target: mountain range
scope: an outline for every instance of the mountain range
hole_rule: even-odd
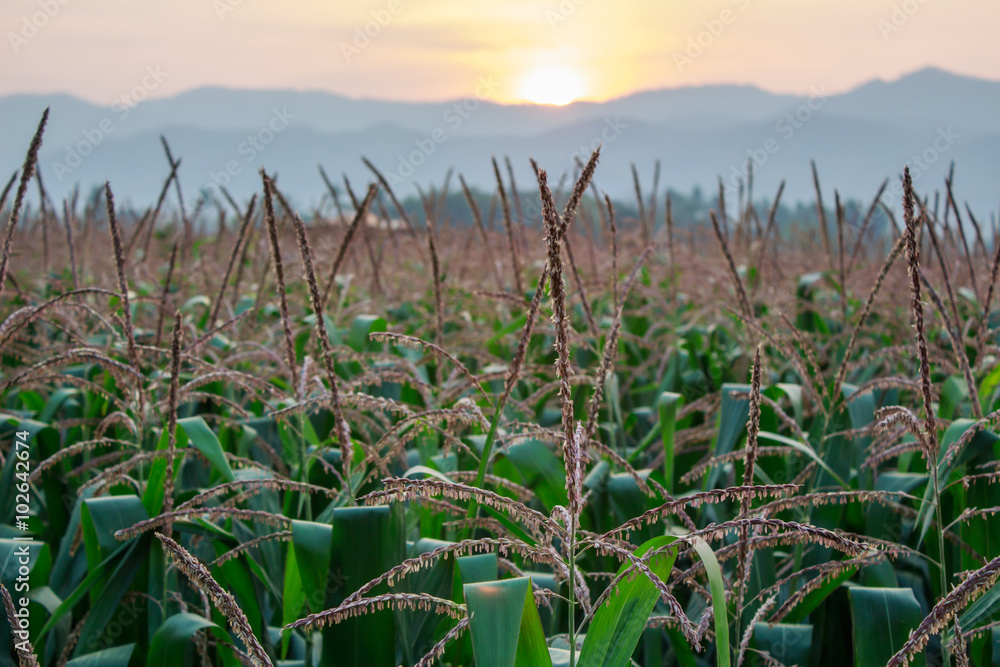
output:
[[[659,185],[687,193],[696,187],[713,193],[721,176],[732,194],[750,159],[754,162],[754,199],[771,198],[782,178],[786,180],[786,202],[814,197],[809,162],[815,159],[828,201],[836,188],[844,198],[869,200],[885,177],[897,182],[905,164],[910,164],[917,190],[928,195],[941,188],[951,162],[955,160],[955,195],[985,221],[1000,201],[1000,83],[929,68],[889,81],[876,80],[835,95],[819,85],[803,96],[776,94],[741,84],[650,90],[603,102],[578,102],[565,106],[503,105],[490,101],[491,81],[476,85],[481,97],[426,103],[358,99],[317,91],[200,88],[165,98],[102,107],[68,95],[13,94],[1,97],[0,175],[18,169],[42,110],[50,106],[50,118],[39,160],[49,193],[59,199],[79,183],[83,193],[109,179],[119,199],[145,206],[154,201],[169,170],[159,139],[162,134],[181,163],[178,174],[187,199],[223,183],[239,199],[259,189],[259,167],[278,174],[280,188],[303,209],[316,205],[325,190],[317,164],[337,181],[345,174],[358,190],[372,177],[360,160],[366,156],[389,177],[401,198],[441,181],[452,167],[474,187],[494,188],[491,156],[510,156],[520,188],[526,191],[534,180],[528,159],[533,156],[555,182],[600,143],[604,147],[595,182],[612,196],[629,197],[633,190],[630,166],[634,162],[648,194],[656,160],[663,166]],[[892,186],[884,200],[894,208],[900,204]]]

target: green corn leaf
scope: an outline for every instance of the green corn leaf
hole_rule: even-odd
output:
[[[495,581],[498,577],[498,561],[496,553],[485,553],[456,558],[457,567],[456,575],[462,586],[466,584]]]
[[[89,499],[83,502],[81,521],[88,567],[93,569],[119,548],[121,542],[115,539],[114,533],[147,519],[148,515],[140,498],[133,495],[109,496]],[[91,602],[95,604],[102,594],[99,588],[91,591]]]
[[[193,446],[199,450],[211,463],[222,476],[225,482],[234,482],[236,478],[230,466],[219,441],[215,434],[209,427],[202,417],[191,417],[177,420],[178,428],[183,429]]]
[[[767,652],[770,656],[785,665],[797,665],[804,666],[808,664],[813,635],[813,625],[779,623],[772,627],[765,623],[759,623],[754,628],[752,646],[758,650]]]
[[[534,439],[512,444],[495,458],[492,473],[505,477],[532,489],[544,507],[549,511],[556,505],[566,506],[568,501],[565,486],[565,475],[562,460],[543,442]]]
[[[797,624],[801,622],[821,605],[832,593],[857,572],[857,566],[851,566],[841,571],[835,576],[807,594],[785,617],[785,621],[790,624]]]
[[[74,655],[81,655],[82,651],[91,649],[105,629],[145,561],[149,551],[151,536],[147,533],[134,541],[117,566],[111,573],[106,583],[92,602],[91,607],[81,630]]]
[[[31,451],[35,446],[36,441],[45,440],[45,451],[54,451],[60,448],[60,437],[58,431],[46,424],[31,420],[20,420],[10,415],[0,413],[0,441],[13,437],[12,431],[28,431],[29,455],[35,460],[38,454]],[[16,456],[5,456],[3,470],[0,474],[0,522],[4,523],[13,524],[16,504],[15,499],[16,492],[15,475],[17,471],[17,462],[21,460]]]
[[[333,529],[331,525],[305,521],[292,521],[292,545],[301,575],[304,588],[314,599],[309,600],[311,612],[322,611],[330,570],[330,564]],[[322,591],[325,595],[320,599],[317,591]]]
[[[141,662],[135,644],[124,645],[106,649],[75,658],[66,663],[66,667],[137,667]]]
[[[624,579],[617,584],[618,591],[596,610],[587,632],[578,662],[578,667],[619,667],[627,664],[636,646],[659,596],[659,591],[647,575],[642,574],[632,579]],[[651,551],[657,551],[647,563],[651,571],[665,582],[669,576],[677,555],[677,548],[667,548],[678,539],[672,536],[659,536],[645,542],[634,551],[635,556],[640,558]],[[618,570],[619,575],[625,572],[629,565],[626,561]]]
[[[387,331],[387,325],[386,320],[381,317],[370,315],[358,315],[353,321],[348,335],[347,344],[357,352],[363,352],[369,345],[369,334],[376,332],[383,332]],[[376,348],[381,344],[375,343]]]
[[[910,588],[872,588],[853,586],[849,590],[853,631],[854,667],[883,667],[887,662],[905,643],[911,631],[917,627],[924,618],[920,606]],[[911,658],[911,665],[922,667],[926,664],[924,654],[918,653]]]
[[[301,617],[303,609],[306,605],[307,597],[306,590],[303,584],[300,568],[297,562],[294,547],[290,546],[286,557],[283,586],[282,607],[282,624],[287,625]],[[286,656],[292,635],[286,632],[281,634],[281,654]]]
[[[148,515],[155,516],[159,514],[163,505],[166,487],[166,471],[168,462],[166,457],[161,457],[153,460],[146,482],[145,488],[143,492],[142,501]],[[168,447],[169,439],[166,427],[162,432],[157,445],[157,451],[165,451]],[[186,441],[177,443],[178,447],[186,447]]]
[[[701,664],[681,631],[673,628],[666,628],[665,631],[674,652],[674,655],[680,667],[699,667]]]
[[[732,392],[750,392],[750,385],[725,383],[721,389],[721,400],[718,433],[712,455],[718,456],[732,452],[741,435],[745,431],[749,415],[749,398],[733,397]],[[708,473],[706,489],[711,489],[715,487],[722,470],[717,466]]]
[[[51,558],[49,546],[45,543],[35,540],[28,542],[17,541],[12,539],[0,539],[0,581],[13,595],[20,567],[27,567],[29,572],[28,584],[30,588],[47,585],[51,569]],[[21,549],[27,549],[27,563],[21,562]]]
[[[455,566],[452,571],[452,578],[451,599],[457,602],[464,602],[464,585],[478,583],[496,581],[499,577],[499,565],[496,552],[459,557],[454,560]],[[473,649],[471,639],[467,634],[462,634],[452,646],[450,658],[455,664],[470,664],[473,658]],[[454,627],[456,621],[448,619],[448,628]]]
[[[87,576],[61,603],[38,633],[35,641],[37,646],[45,636],[65,614],[69,612],[104,575],[107,570],[124,555],[134,550],[136,546],[136,542],[129,542],[122,545],[95,568],[90,568]]]
[[[85,546],[99,559],[95,563],[105,558],[120,546],[121,542],[114,537],[115,532],[132,526],[149,518],[139,497],[134,495],[110,496],[88,499],[83,504],[84,539],[91,542]]]
[[[541,625],[537,607],[534,601],[530,579],[525,576],[501,581],[466,584],[463,589],[470,617],[470,628],[476,667],[552,667],[552,662]]]
[[[791,447],[805,455],[817,464],[839,484],[845,489],[850,489],[849,484],[838,475],[817,453],[810,445],[782,435],[763,431],[758,434],[758,440],[768,440]]]
[[[664,454],[664,473],[665,487],[669,493],[673,494],[675,490],[674,485],[674,444],[677,410],[683,403],[683,397],[679,394],[668,392],[662,392],[659,397],[657,403],[660,431]]]
[[[954,418],[959,407],[969,399],[969,390],[964,378],[962,375],[954,375],[947,378],[944,382],[941,388],[939,407],[938,412],[940,417],[945,420],[950,420]]]
[[[649,498],[640,488],[634,477],[626,473],[614,473],[608,476],[606,498],[616,524],[620,525],[647,510],[649,506]],[[657,531],[651,526],[645,526],[634,531],[640,540],[652,539],[658,531],[662,533],[662,528]],[[649,470],[639,470],[639,475],[644,479],[647,475]]]
[[[329,574],[331,581],[327,586],[326,607],[339,605],[347,595],[402,561],[405,556],[402,508],[398,503],[391,506],[367,506],[335,509],[334,513]],[[385,610],[349,619],[323,629],[323,649],[320,665],[343,667],[396,667],[396,628],[393,611]],[[370,596],[388,592],[388,586],[382,585],[372,590]]]
[[[170,617],[162,624],[151,640],[149,647],[148,667],[169,667],[185,664],[192,664],[194,648],[192,641],[199,631],[209,628],[219,630],[220,638],[229,640],[227,636],[216,623],[197,615],[189,613],[181,613]]]
[[[703,540],[696,540],[693,545],[696,552],[703,562],[709,579],[712,600],[716,637],[718,667],[729,667],[731,660],[729,638],[729,628],[724,584],[720,567],[717,559],[711,547]]]
[[[953,469],[972,458],[978,453],[992,454],[994,445],[1000,438],[990,431],[982,430],[976,433],[954,460],[950,464],[946,464],[944,460],[950,446],[960,438],[976,422],[968,419],[956,419],[949,426],[942,437],[938,465],[938,477],[943,485],[949,477]],[[920,525],[918,545],[922,544],[928,530],[934,518],[934,508],[933,485],[928,484],[915,523]]]
[[[984,594],[967,607],[963,613],[959,616],[959,623],[963,630],[966,631],[976,628],[990,621],[992,616],[1000,610],[1000,586],[993,586]]]

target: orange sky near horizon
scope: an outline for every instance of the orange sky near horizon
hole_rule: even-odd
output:
[[[138,86],[151,66],[164,73],[147,93],[160,98],[202,86],[325,90],[356,97],[425,101],[473,96],[483,77],[498,84],[488,97],[500,103],[563,103],[579,99],[603,100],[650,88],[742,82],[778,92],[806,93],[815,85],[836,93],[874,78],[891,79],[929,65],[988,79],[1000,79],[1000,43],[993,34],[1000,23],[1000,3],[990,0],[681,0],[660,1],[556,0],[487,2],[476,0],[367,0],[341,4],[318,0],[169,0],[3,0],[0,18],[6,44],[0,47],[0,94],[27,92],[65,92],[105,105]]]

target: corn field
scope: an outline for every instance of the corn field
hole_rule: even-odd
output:
[[[116,203],[111,182],[84,200],[51,201],[34,171],[48,110],[19,170],[6,186],[0,204],[6,222],[0,278],[0,577],[5,610],[0,631],[0,663],[13,665],[72,666],[187,665],[576,667],[796,665],[1000,665],[1000,441],[1000,309],[994,308],[1000,242],[959,204],[960,186],[951,176],[939,192],[916,192],[906,171],[901,211],[880,203],[884,185],[859,220],[849,220],[838,195],[828,211],[815,165],[818,231],[775,225],[780,189],[766,211],[749,197],[735,216],[721,204],[707,220],[675,219],[669,198],[643,192],[635,172],[637,216],[620,217],[600,188],[599,150],[558,187],[534,161],[539,224],[524,222],[521,192],[495,160],[491,211],[459,176],[470,225],[443,215],[451,181],[421,194],[423,216],[408,212],[375,164],[362,191],[324,178],[336,212],[305,214],[289,204],[279,180],[262,169],[259,192],[249,201],[183,201],[179,164],[164,141],[170,168],[159,199],[144,210]],[[876,234],[876,216],[893,223]]]

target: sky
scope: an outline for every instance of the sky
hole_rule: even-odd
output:
[[[0,46],[0,94],[64,92],[108,106],[125,96],[162,97],[203,86],[322,90],[358,97],[419,101],[461,98],[473,95],[488,80],[491,99],[501,103],[564,103],[579,99],[604,100],[647,89],[723,83],[751,84],[775,92],[805,94],[819,80],[832,92],[844,91],[875,78],[892,79],[927,66],[1000,81],[999,1],[983,0],[281,0],[1,0],[0,21],[5,43]]]

